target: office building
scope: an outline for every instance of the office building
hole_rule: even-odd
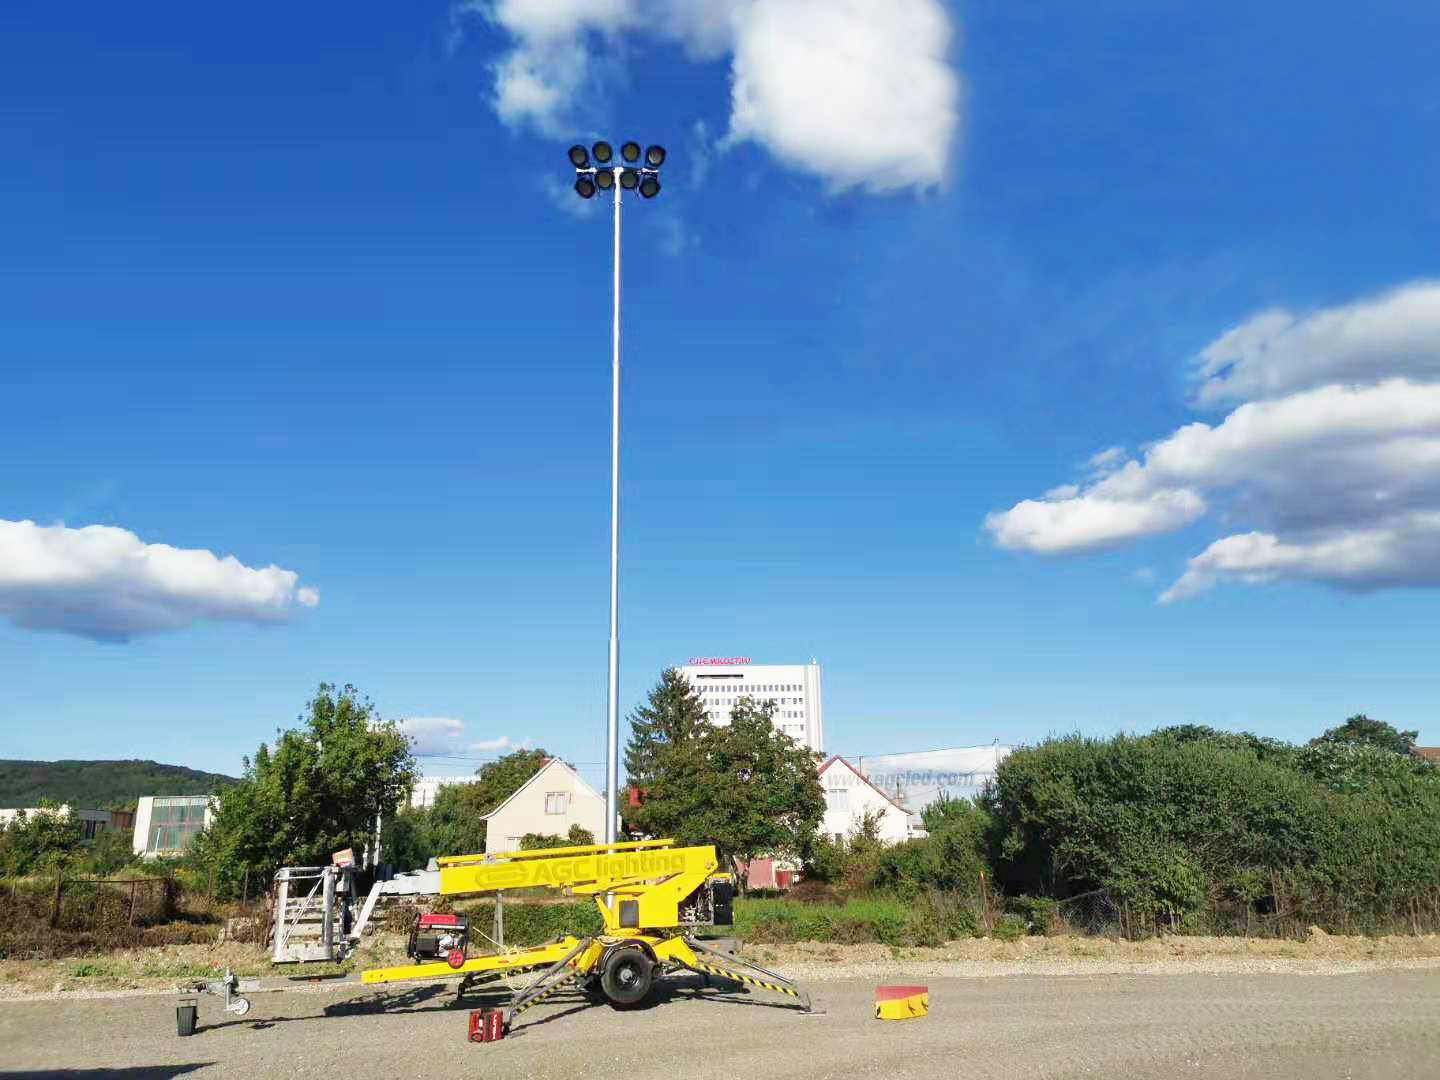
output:
[[[823,721],[821,691],[821,669],[817,661],[795,665],[758,665],[743,657],[696,657],[679,668],[700,694],[709,721],[723,727],[729,724],[731,709],[747,696],[759,702],[773,701],[775,705],[773,721],[776,728],[817,753],[823,753]]]

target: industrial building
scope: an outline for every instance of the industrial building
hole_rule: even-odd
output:
[[[87,839],[92,839],[101,832],[111,829],[129,827],[130,815],[123,811],[84,809],[73,809],[68,804],[56,807],[0,808],[0,828],[9,825],[17,820],[22,814],[29,820],[38,815],[52,814],[62,818],[73,818],[80,821],[83,835]]]
[[[433,806],[441,788],[447,785],[473,783],[479,778],[473,775],[422,777],[416,781],[409,798],[409,807],[414,808],[427,808]]]
[[[774,727],[821,755],[824,746],[820,664],[813,658],[809,664],[787,665],[755,665],[746,657],[695,657],[679,668],[700,695],[709,721],[720,726],[729,725],[731,709],[747,696],[761,702],[774,701],[776,708],[773,719]]]
[[[1012,748],[997,743],[992,745],[953,748],[907,753],[862,756],[858,758],[858,771],[873,785],[917,813],[942,796],[968,798],[977,797]]]
[[[135,816],[132,849],[134,854],[148,858],[178,854],[188,849],[194,838],[214,819],[213,797],[208,795],[189,795],[185,796],[140,796]]]

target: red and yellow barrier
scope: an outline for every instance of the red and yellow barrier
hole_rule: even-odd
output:
[[[928,986],[878,986],[875,993],[875,1014],[877,1019],[886,1020],[900,1020],[924,1016],[928,1014]]]

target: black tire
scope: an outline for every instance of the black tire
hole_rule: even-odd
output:
[[[194,1034],[198,1010],[195,1005],[189,1006],[177,1006],[176,1015],[177,1036],[186,1037]]]
[[[649,996],[654,984],[654,964],[642,950],[637,948],[624,948],[612,952],[604,961],[600,980],[601,988],[607,999],[617,1006],[624,1007],[636,1005]]]

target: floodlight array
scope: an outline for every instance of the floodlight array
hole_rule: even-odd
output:
[[[620,188],[627,191],[636,190],[647,200],[660,194],[661,186],[658,173],[666,158],[664,146],[652,145],[642,151],[640,144],[632,140],[620,145],[619,156],[623,164],[614,164],[615,153],[611,143],[602,140],[595,142],[589,149],[579,143],[568,150],[569,159],[576,172],[575,191],[582,199],[591,199],[599,190],[612,191],[618,179]]]

